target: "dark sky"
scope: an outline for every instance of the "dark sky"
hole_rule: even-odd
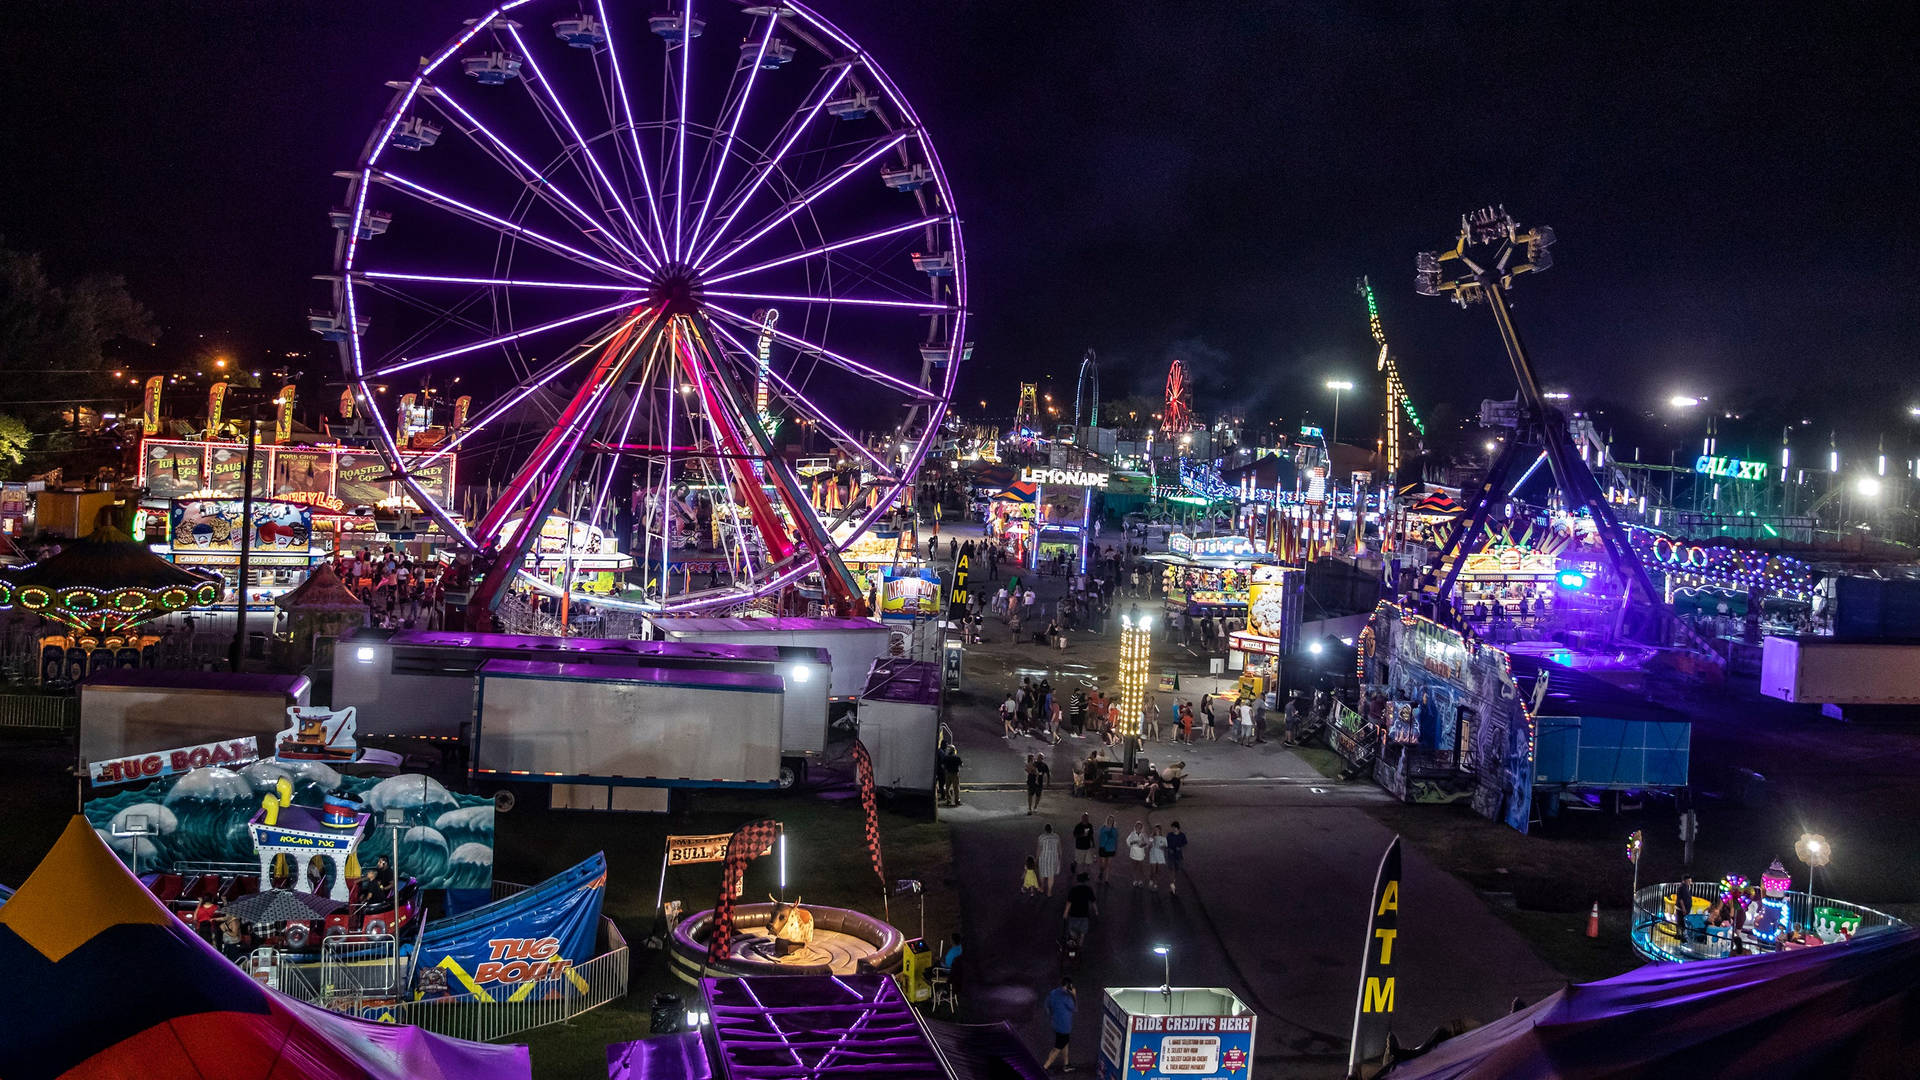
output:
[[[1819,426],[1854,421],[1861,436],[1896,427],[1920,391],[1912,332],[1920,311],[1920,254],[1916,254],[1915,25],[1899,6],[1798,5],[1776,16],[1750,5],[1391,5],[1129,2],[1099,4],[820,0],[819,9],[866,45],[915,103],[947,163],[968,234],[976,351],[961,401],[1007,413],[1020,374],[1048,370],[1069,389],[1083,348],[1100,350],[1109,398],[1129,385],[1157,394],[1171,351],[1195,360],[1203,408],[1233,404],[1259,416],[1325,406],[1324,376],[1366,376],[1372,353],[1353,279],[1371,274],[1407,378],[1422,408],[1512,392],[1489,315],[1412,294],[1413,253],[1451,241],[1460,212],[1494,200],[1558,232],[1557,266],[1519,288],[1517,316],[1546,382],[1631,411],[1688,389],[1774,417],[1806,410]],[[0,234],[10,246],[42,251],[58,274],[117,270],[170,327],[226,329],[250,346],[303,342],[302,309],[322,299],[309,277],[328,268],[331,238],[324,216],[395,78],[482,6],[445,0],[107,3],[25,0],[10,6],[0,68]]]

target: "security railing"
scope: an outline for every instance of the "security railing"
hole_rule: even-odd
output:
[[[74,727],[78,720],[79,704],[77,696],[41,694],[0,694],[0,727],[63,730]]]
[[[1690,886],[1695,900],[1705,902],[1682,920],[1676,906],[1678,883],[1663,883],[1644,886],[1635,894],[1631,936],[1635,950],[1652,961],[1673,962],[1768,952],[1800,947],[1791,934],[1812,934],[1821,943],[1833,943],[1879,926],[1904,927],[1908,924],[1895,916],[1858,904],[1803,892],[1790,892],[1777,901],[1782,905],[1777,930],[1770,933],[1759,928],[1758,912],[1750,909],[1738,933],[1730,926],[1711,926],[1712,914],[1718,909],[1724,889],[1719,882],[1699,882]]]

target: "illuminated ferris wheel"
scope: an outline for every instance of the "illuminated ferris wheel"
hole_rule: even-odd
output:
[[[352,172],[335,223],[334,308],[313,321],[339,348],[355,395],[371,419],[375,439],[405,494],[449,533],[477,550],[498,549],[473,603],[495,605],[552,514],[611,532],[630,513],[638,606],[669,611],[731,608],[817,577],[826,601],[856,611],[863,598],[841,555],[891,511],[939,432],[965,345],[966,274],[958,217],[937,153],[909,104],[861,46],[806,7],[709,0],[663,12],[614,0],[517,0],[476,18],[401,81]],[[452,387],[484,403],[425,443],[380,412],[380,387]],[[458,450],[511,461],[493,497],[468,520],[455,514],[441,458]],[[718,568],[694,580],[689,562]]]

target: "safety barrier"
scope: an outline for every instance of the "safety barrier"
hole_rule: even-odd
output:
[[[629,949],[610,920],[603,920],[603,927],[618,944],[609,951],[558,976],[520,985],[509,1000],[489,1002],[461,999],[411,1001],[369,1011],[370,1016],[384,1021],[415,1025],[435,1033],[475,1041],[498,1040],[550,1024],[561,1023],[625,996],[629,985]]]
[[[0,694],[0,727],[58,730],[66,730],[78,725],[79,699],[72,695],[21,694]]]

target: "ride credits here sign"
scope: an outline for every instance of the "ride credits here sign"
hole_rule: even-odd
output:
[[[1237,1016],[1117,1015],[1117,1010],[1109,1010],[1103,1032],[1101,1080],[1158,1080],[1162,1078],[1246,1080],[1251,1074],[1255,1016],[1249,1014]],[[1123,1024],[1125,1029],[1124,1045],[1119,1043]]]

